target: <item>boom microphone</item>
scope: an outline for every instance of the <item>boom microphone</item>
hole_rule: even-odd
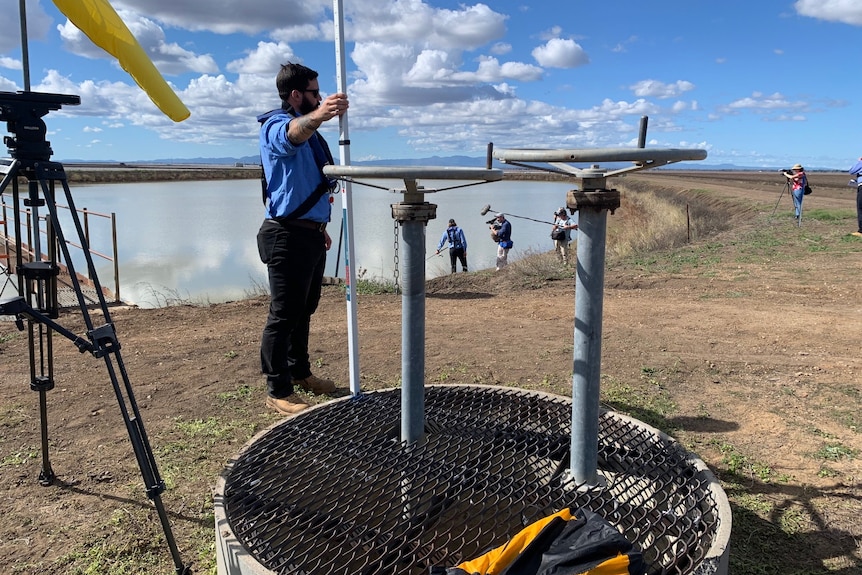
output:
[[[507,215],[512,217],[529,220],[540,223],[550,224],[551,225],[555,225],[554,222],[549,222],[528,217],[512,214],[507,212]],[[482,209],[480,213],[483,215],[487,214],[491,210],[491,206],[487,203]],[[486,223],[490,224],[496,220],[492,220]]]

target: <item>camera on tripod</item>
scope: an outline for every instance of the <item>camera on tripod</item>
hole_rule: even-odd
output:
[[[23,160],[48,160],[53,152],[45,138],[47,131],[46,126],[42,118],[53,110],[59,110],[64,104],[75,105],[80,104],[80,97],[76,95],[69,95],[33,92],[0,92],[0,121],[7,122],[7,131],[14,136],[4,136],[3,141],[12,157]]]

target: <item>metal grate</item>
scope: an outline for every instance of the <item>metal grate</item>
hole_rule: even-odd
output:
[[[276,425],[247,447],[236,459],[225,480],[224,501],[227,518],[237,539],[261,565],[279,574],[427,574],[430,565],[453,566],[499,545],[526,525],[564,507],[588,508],[604,517],[642,550],[651,574],[692,574],[713,543],[719,525],[717,501],[709,487],[709,476],[692,466],[692,458],[677,444],[612,413],[601,414],[599,437],[599,473],[608,481],[604,487],[577,486],[568,477],[571,416],[571,402],[565,398],[514,389],[468,386],[428,386],[425,392],[426,440],[410,447],[400,442],[400,390],[374,392],[326,404]]]

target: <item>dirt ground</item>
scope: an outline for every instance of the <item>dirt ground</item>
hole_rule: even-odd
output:
[[[630,413],[665,430],[697,454],[718,474],[733,503],[732,567],[734,573],[862,573],[862,442],[859,404],[862,397],[862,240],[846,235],[855,230],[854,192],[843,174],[811,174],[816,193],[805,200],[807,215],[798,229],[789,214],[790,200],[786,195],[770,218],[783,186],[779,174],[689,172],[680,174],[646,173],[619,180],[625,189],[664,188],[692,201],[705,190],[722,201],[713,216],[725,224],[725,230],[662,253],[610,260],[605,279],[602,379],[602,404]],[[49,455],[57,480],[45,488],[36,482],[42,464],[37,393],[30,390],[28,337],[10,322],[0,322],[0,560],[4,573],[170,573],[174,569],[155,514],[149,503],[104,362],[78,351],[64,338],[55,335],[53,354],[56,388],[47,393]],[[258,345],[268,302],[259,298],[204,307],[112,310],[122,354],[167,490],[162,497],[182,554],[196,572],[213,571],[212,489],[224,465],[254,433],[280,419],[265,409],[263,380],[258,372]],[[533,289],[511,289],[504,273],[459,274],[429,282],[426,306],[426,376],[428,382],[496,384],[570,395],[574,293],[573,279],[547,281]],[[393,387],[400,383],[401,299],[397,294],[358,297],[361,385],[366,389]],[[317,374],[335,379],[347,395],[348,369],[344,296],[338,287],[327,288],[312,324],[311,354]],[[65,314],[58,320],[78,335],[85,332],[79,317]],[[786,555],[785,562],[762,559],[771,554]]]

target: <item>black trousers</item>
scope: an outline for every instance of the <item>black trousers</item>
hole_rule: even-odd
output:
[[[318,230],[284,226],[272,220],[265,220],[256,236],[261,260],[267,265],[271,300],[268,315],[261,340],[261,372],[266,375],[269,396],[280,398],[294,393],[292,379],[303,379],[311,375],[308,348],[310,318],[317,308],[321,294],[326,255],[324,232]]]
[[[857,231],[862,232],[862,186],[857,186],[857,196],[856,200],[857,216],[857,221],[858,227]]]
[[[462,248],[450,248],[449,252],[451,264],[452,273],[456,273],[456,261],[460,260],[464,272],[468,271],[465,250]]]

